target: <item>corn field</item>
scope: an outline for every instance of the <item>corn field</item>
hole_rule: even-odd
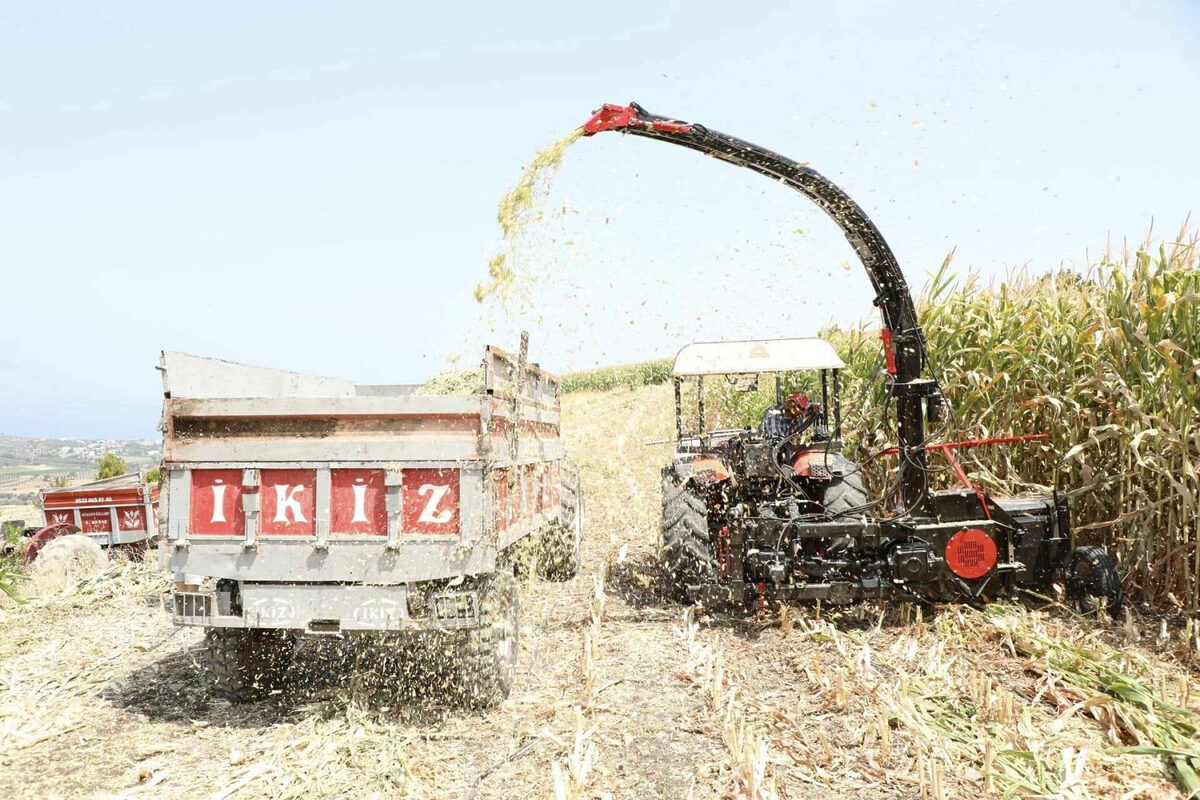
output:
[[[563,392],[586,391],[600,391],[622,386],[627,386],[632,389],[640,386],[662,384],[670,378],[672,363],[671,358],[640,363],[600,368],[566,374],[562,380],[562,388]]]

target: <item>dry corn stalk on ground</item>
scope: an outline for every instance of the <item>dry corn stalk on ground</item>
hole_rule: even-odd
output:
[[[673,422],[668,385],[566,395],[563,420],[573,457],[582,465],[588,513],[584,570],[567,585],[534,581],[523,588],[520,676],[509,700],[482,715],[445,707],[416,679],[402,698],[365,690],[345,659],[327,647],[305,647],[294,686],[271,702],[236,707],[211,699],[197,665],[199,635],[174,631],[157,601],[168,586],[165,576],[138,562],[119,562],[71,593],[0,608],[0,797],[71,797],[768,798],[1028,796],[1178,798],[1158,724],[1192,718],[1169,707],[1196,709],[1194,645],[1141,620],[1097,625],[1017,608],[982,611],[951,608],[921,619],[914,608],[793,609],[769,620],[694,620],[656,594],[657,474],[668,448],[642,444],[668,436]],[[1136,688],[1164,701],[1145,712],[1132,691],[1109,694],[1088,687],[1089,664],[1135,679]],[[1200,742],[1177,726],[1173,748],[1198,750]],[[1045,642],[1068,642],[1073,661]]]

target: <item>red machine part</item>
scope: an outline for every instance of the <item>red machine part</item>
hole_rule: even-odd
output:
[[[947,448],[942,451],[955,474],[958,479],[963,485],[972,489],[980,503],[982,509],[988,520],[992,520],[992,514],[987,501],[986,495],[981,485],[972,483],[965,471],[954,454],[954,448]]]
[[[880,335],[883,345],[887,373],[894,377],[897,372],[897,366],[892,331],[888,328],[884,328],[880,330]]]
[[[946,564],[955,575],[965,579],[974,579],[981,578],[993,569],[997,562],[998,552],[995,542],[985,531],[975,528],[968,528],[954,534],[947,543],[945,555]]]
[[[1048,438],[1049,433],[1019,435],[940,443],[924,444],[926,450],[944,450],[963,449],[986,445],[1005,444],[1026,441],[1043,440]],[[900,451],[895,446],[877,452],[872,456],[896,455]]]
[[[986,500],[986,496],[981,487],[972,483],[953,454],[955,450],[960,448],[965,449],[984,445],[1003,444],[1025,441],[1043,440],[1048,438],[1048,433],[1033,434],[999,437],[943,443],[928,444],[924,445],[926,450],[941,450],[945,455],[951,467],[964,487],[973,490],[979,499],[985,514],[990,521],[992,516]],[[899,452],[898,448],[892,447],[877,452],[871,457],[886,455],[894,455]]]
[[[694,476],[699,482],[707,484],[720,482],[729,478],[729,471],[725,464],[720,458],[710,457],[700,457],[691,462]]]
[[[824,449],[798,450],[792,464],[793,474],[802,477],[826,480],[830,477],[826,470],[818,469],[818,474],[814,476],[813,471],[814,466],[822,468],[828,460],[828,454]]]
[[[685,134],[692,132],[692,125],[685,123],[657,118],[653,119],[643,118],[635,105],[622,106],[614,104],[604,104],[601,108],[593,112],[593,116],[583,125],[584,135],[589,136],[601,132],[633,127],[638,127],[654,131]]]
[[[21,554],[21,560],[26,565],[32,563],[37,557],[40,551],[51,541],[62,536],[80,533],[80,529],[72,524],[62,523],[46,526],[33,535]]]

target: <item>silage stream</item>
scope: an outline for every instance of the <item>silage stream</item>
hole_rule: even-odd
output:
[[[497,209],[497,219],[502,231],[502,247],[488,260],[488,279],[476,286],[474,296],[480,304],[492,298],[506,304],[531,278],[526,266],[520,263],[520,240],[527,229],[538,221],[537,202],[548,193],[553,175],[560,165],[568,148],[583,135],[583,128],[577,128],[538,152],[524,169],[518,182],[502,196]]]

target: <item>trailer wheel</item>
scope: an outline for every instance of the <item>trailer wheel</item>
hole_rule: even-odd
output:
[[[62,537],[81,533],[81,529],[72,524],[66,523],[60,523],[47,526],[33,532],[21,552],[20,557],[23,564],[28,565],[35,561],[41,550],[54,540]]]
[[[292,663],[296,640],[296,635],[287,630],[263,629],[210,628],[205,635],[204,667],[210,678],[214,695],[235,702],[249,702],[266,696],[280,687]]]
[[[547,580],[559,582],[569,580],[577,575],[581,559],[580,553],[584,519],[584,506],[581,483],[578,468],[565,462],[561,487],[561,518],[548,525],[541,533],[536,559],[537,571]]]
[[[497,572],[485,579],[479,594],[480,612],[480,626],[465,633],[458,649],[458,667],[463,698],[467,705],[476,708],[486,708],[499,704],[509,695],[515,676],[519,635],[519,610],[518,587],[516,580],[506,572]]]
[[[578,529],[563,522],[557,521],[546,526],[540,533],[538,538],[536,558],[537,573],[547,580],[557,582],[567,581],[577,575],[580,563],[580,542]]]
[[[662,519],[660,531],[660,558],[667,576],[667,593],[680,602],[689,602],[686,586],[713,582],[717,576],[716,559],[711,547],[707,508],[705,501],[696,491],[680,481],[669,471],[664,471],[662,481]]]
[[[1115,561],[1102,548],[1095,546],[1084,546],[1076,549],[1072,554],[1069,577],[1067,581],[1067,594],[1081,613],[1093,616],[1102,606],[1113,619],[1117,618],[1122,609],[1122,585]]]

